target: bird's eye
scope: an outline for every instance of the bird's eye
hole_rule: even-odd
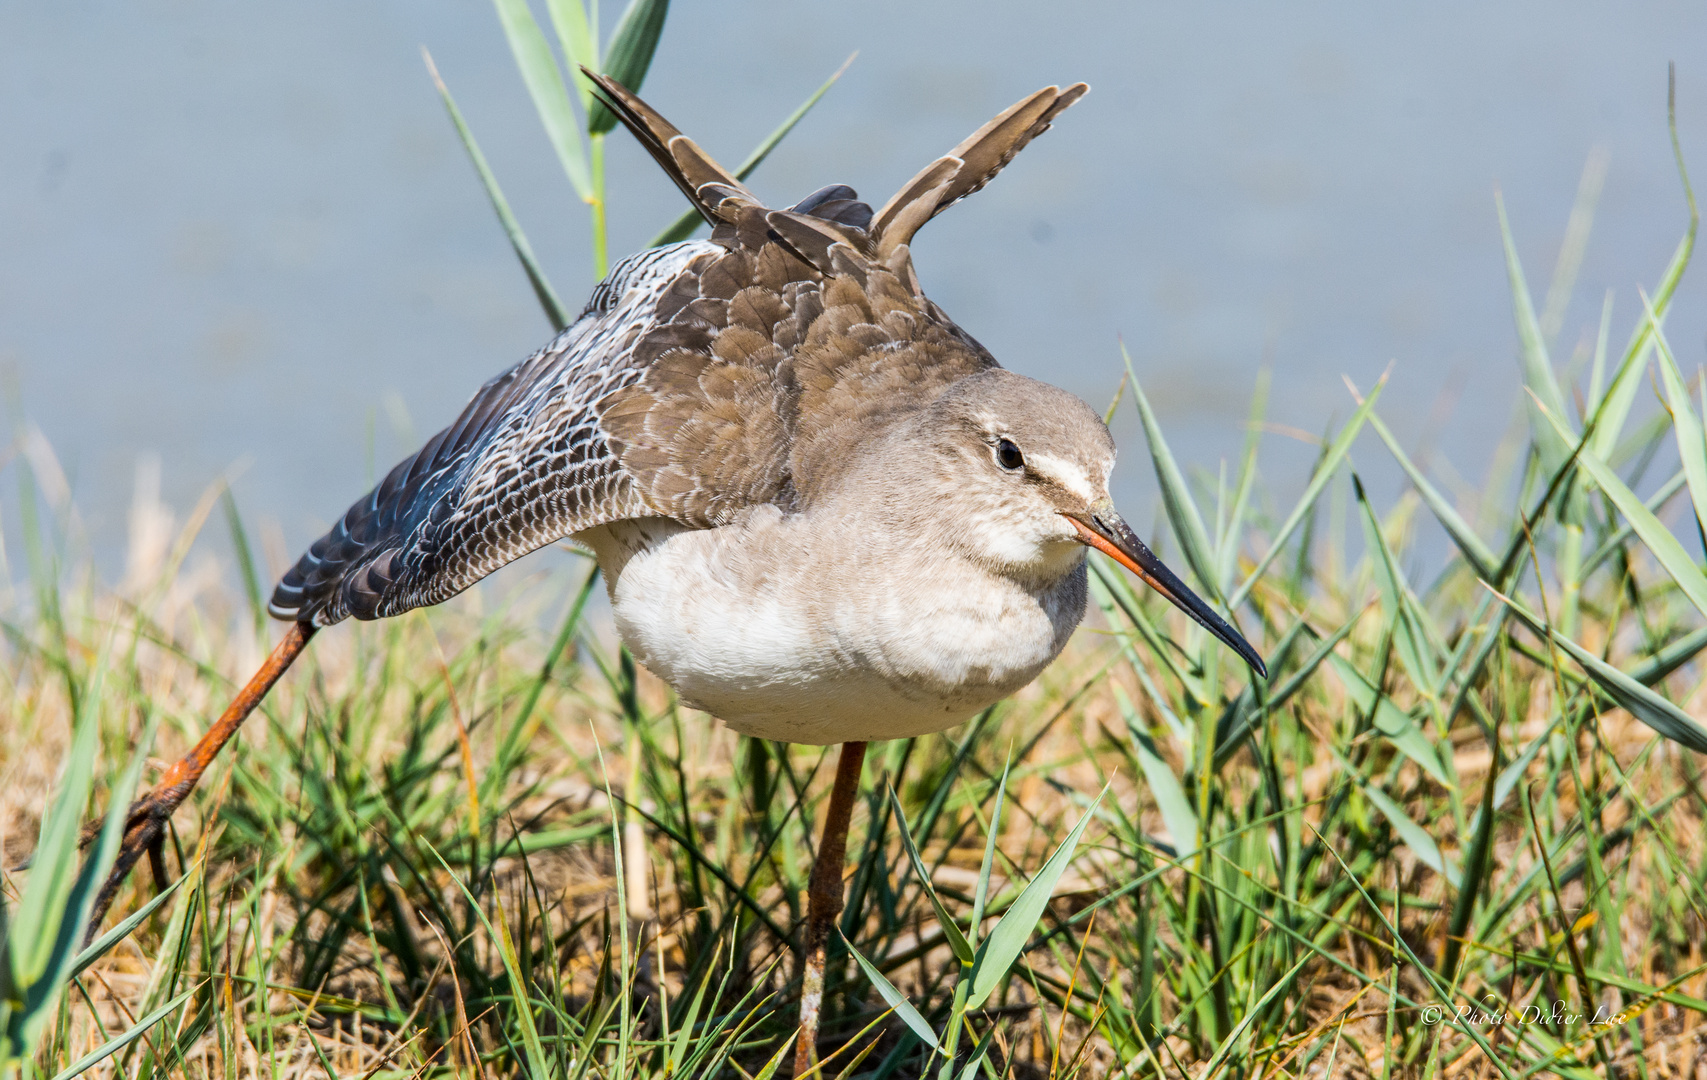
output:
[[[1024,465],[1024,458],[1018,446],[1010,440],[1003,438],[996,445],[996,457],[1002,468],[1012,471],[1021,469]]]

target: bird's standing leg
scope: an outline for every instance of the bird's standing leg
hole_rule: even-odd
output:
[[[857,795],[867,743],[850,741],[841,746],[836,776],[819,847],[810,878],[807,922],[804,940],[802,994],[799,1035],[796,1047],[794,1076],[802,1076],[813,1065],[823,993],[827,938],[843,907],[842,874],[851,815]]]
[[[282,640],[222,714],[194,746],[163,775],[157,787],[131,805],[124,838],[114,865],[94,904],[87,935],[92,939],[117,891],[141,856],[148,852],[157,877],[164,875],[159,849],[167,821],[195,787],[220,750],[304,648],[317,629],[309,623],[293,623]],[[96,822],[85,831],[85,843],[98,834],[102,824]]]

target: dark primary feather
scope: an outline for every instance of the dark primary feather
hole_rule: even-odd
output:
[[[596,288],[583,315],[546,347],[482,387],[454,423],[397,466],[283,577],[269,607],[275,616],[325,626],[350,616],[369,620],[444,601],[511,560],[565,536],[623,519],[659,515],[702,529],[727,524],[757,504],[802,509],[833,484],[851,448],[875,425],[929,404],[946,386],[997,362],[921,293],[906,244],[923,221],[983,185],[1085,88],[1048,88],[1012,107],[921,173],[876,215],[847,185],[826,186],[785,211],[768,210],[743,185],[641,100],[607,78],[592,75],[615,112],[714,227],[712,238],[655,249],[625,260]]]

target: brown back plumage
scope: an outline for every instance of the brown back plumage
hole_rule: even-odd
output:
[[[621,464],[659,511],[701,527],[723,523],[746,507],[771,501],[802,507],[829,484],[869,424],[927,405],[941,390],[965,375],[997,365],[993,357],[923,296],[911,263],[909,242],[923,222],[983,186],[1087,87],[1044,88],[1005,111],[915,177],[875,215],[846,187],[827,188],[788,210],[771,210],[660,115],[612,79],[588,72],[618,115],[706,218],[724,254],[697,276],[679,279],[659,313],[665,320],[636,343],[637,355],[649,356],[643,377],[600,404],[601,421]]]
[[[1045,88],[1007,110],[914,178],[876,214],[845,185],[826,187],[786,210],[769,210],[742,183],[638,97],[604,76],[588,72],[608,104],[713,227],[712,237],[641,253],[617,265],[578,320],[543,349],[485,386],[454,422],[347,511],[279,583],[270,606],[275,615],[325,626],[351,615],[371,620],[443,601],[509,561],[565,536],[627,518],[663,516],[700,528],[723,525],[756,504],[801,509],[832,484],[854,449],[881,424],[927,406],[952,382],[998,365],[990,355],[921,293],[907,245],[919,227],[942,209],[984,185],[1086,87]]]

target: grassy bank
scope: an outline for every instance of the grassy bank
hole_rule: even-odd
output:
[[[1092,562],[1096,617],[1040,682],[961,729],[872,748],[850,842],[845,945],[832,944],[822,1077],[1707,1076],[1707,811],[1701,653],[1707,646],[1707,386],[1683,370],[1659,329],[1695,242],[1693,199],[1675,257],[1563,358],[1506,237],[1523,388],[1518,425],[1473,499],[1446,496],[1388,432],[1380,386],[1351,388],[1350,419],[1325,433],[1307,490],[1291,505],[1267,497],[1261,474],[1264,385],[1255,388],[1247,446],[1230,474],[1186,476],[1129,367],[1111,409],[1138,409],[1169,527],[1156,545],[1260,647],[1272,675],[1257,681],[1196,626],[1104,562]],[[808,868],[834,753],[741,739],[678,705],[587,621],[592,565],[568,550],[534,557],[525,576],[392,621],[341,627],[316,639],[178,817],[157,890],[141,869],[114,907],[120,930],[81,953],[75,829],[187,748],[277,636],[260,602],[292,551],[266,550],[219,488],[178,518],[140,487],[122,581],[93,572],[53,449],[23,428],[4,459],[16,482],[0,579],[0,1075],[255,1077],[735,1077],[787,1073]],[[603,222],[602,133],[583,99],[586,139],[548,49],[516,48],[543,115],[563,97],[553,140],[597,224]],[[1372,506],[1354,472],[1358,455],[1391,454],[1412,483],[1395,505]],[[1011,970],[988,964],[969,1007],[965,937],[1024,948]],[[1406,576],[1416,538],[1432,520],[1455,554],[1432,581]],[[547,312],[563,310],[481,161],[482,175]],[[512,43],[538,37],[506,2]],[[210,532],[229,534],[229,566],[211,556]],[[1071,861],[1050,855],[1082,825]]]
[[[1695,1076],[1703,1059],[1707,887],[1698,652],[1707,644],[1694,514],[1707,492],[1707,449],[1694,396],[1646,312],[1662,312],[1689,256],[1687,237],[1619,349],[1608,324],[1574,385],[1557,381],[1513,260],[1530,414],[1505,511],[1454,507],[1387,437],[1377,387],[1328,439],[1305,498],[1283,512],[1260,512],[1260,387],[1249,447],[1235,475],[1211,484],[1183,480],[1134,382],[1121,397],[1142,412],[1173,532],[1166,546],[1206,592],[1233,607],[1271,661],[1272,678],[1254,683],[1161,602],[1099,563],[1093,574],[1102,618],[1038,684],[965,728],[874,750],[853,837],[846,935],[940,1034],[959,964],[905,854],[885,785],[893,784],[944,909],[968,926],[998,792],[1004,797],[982,925],[990,927],[1106,783],[1076,856],[1012,973],[969,1019],[957,1075],[975,1044],[993,1075]],[[805,879],[830,760],[819,750],[746,741],[673,704],[665,688],[612,653],[584,621],[590,564],[559,552],[507,595],[477,591],[439,609],[325,635],[284,681],[180,819],[167,862],[174,890],[48,1011],[32,1068],[50,1076],[127,1034],[96,1074],[210,1076],[734,1076],[761,1071],[790,1037]],[[258,661],[274,631],[257,606],[272,572],[217,489],[181,521],[139,499],[125,581],[103,584],[62,538],[75,532],[45,444],[21,435],[10,463],[22,491],[5,618],[0,834],[9,866],[34,851],[44,805],[83,715],[99,745],[91,809],[104,806],[139,741],[158,764],[186,746]],[[833,965],[824,1075],[935,1076],[942,1066],[845,954]],[[1385,443],[1417,485],[1393,507],[1370,506],[1349,465],[1352,441],[1366,454]],[[1413,583],[1399,572],[1423,514],[1441,521],[1458,552],[1437,580]],[[241,559],[219,568],[195,544],[210,529],[228,530]],[[1625,421],[1651,377],[1672,408],[1641,424]],[[116,909],[135,912],[155,891],[141,872]],[[6,875],[7,905],[27,905],[29,871]],[[1687,547],[1642,506],[1679,522]]]

